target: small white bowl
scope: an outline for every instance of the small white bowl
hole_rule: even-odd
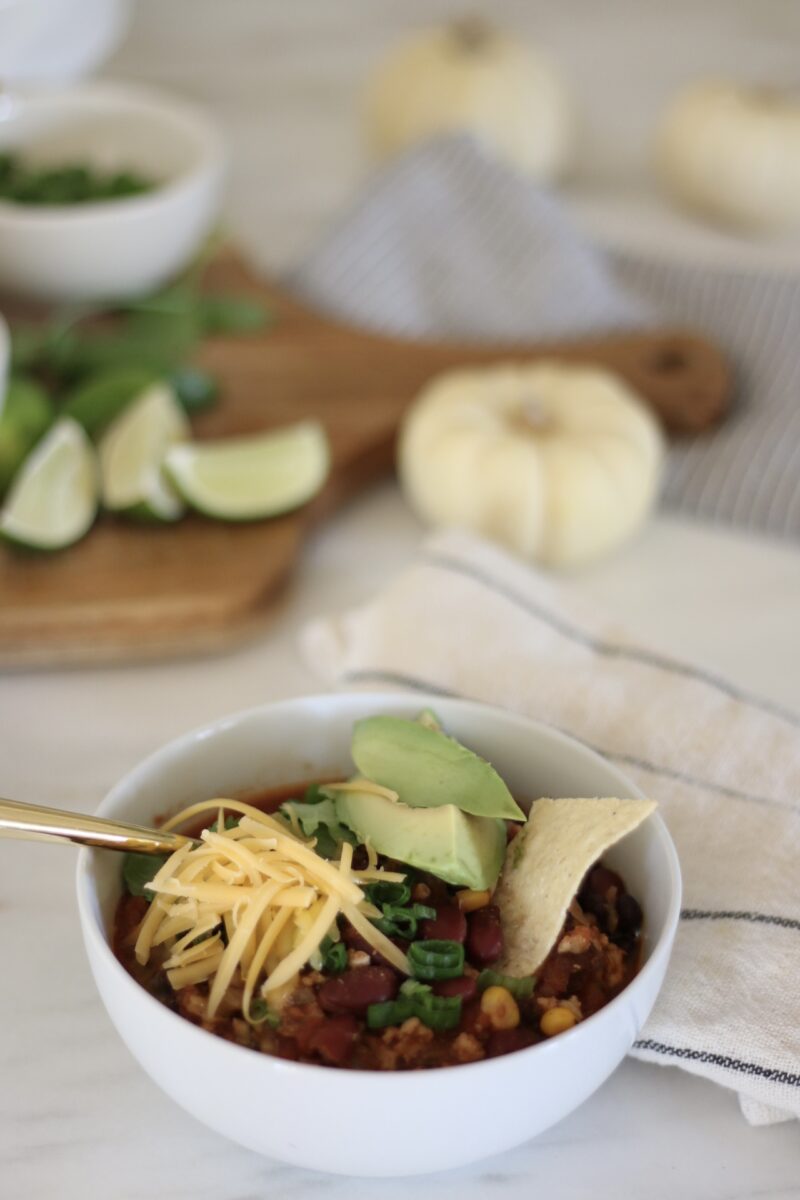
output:
[[[207,1033],[160,1004],[130,977],[109,949],[109,931],[121,888],[119,859],[111,853],[81,851],[78,868],[78,900],[83,933],[91,967],[103,1001],[122,1038],[146,1071],[176,1102],[211,1128],[255,1151],[298,1166],[348,1175],[402,1176],[460,1166],[508,1149],[547,1129],[583,1102],[621,1062],[648,1016],[662,982],[679,917],[681,885],[676,851],[661,819],[655,815],[604,857],[621,872],[645,912],[643,967],[628,987],[597,1014],[548,1042],[479,1063],[421,1071],[391,1073],[356,1071],[288,1062],[249,1050]],[[549,728],[496,709],[437,697],[353,694],[312,697],[270,705],[224,719],[173,742],[146,760],[115,787],[99,808],[101,815],[142,822],[202,799],[313,778],[342,775],[350,769],[349,747],[353,722],[364,714],[387,713],[410,716],[430,704],[453,734],[493,762],[520,801],[543,795],[639,795],[625,776],[582,745]]]
[[[155,182],[153,190],[137,196],[83,204],[39,207],[0,201],[0,288],[47,301],[79,301],[120,299],[154,290],[184,267],[212,227],[219,210],[225,171],[225,156],[219,132],[207,115],[178,99],[136,86],[95,83],[57,91],[7,97],[0,118],[0,151],[13,151],[36,166],[81,161],[105,172],[130,168]]]

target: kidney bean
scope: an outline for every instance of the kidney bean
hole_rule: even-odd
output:
[[[370,954],[373,963],[395,970],[385,957],[372,947],[355,929],[349,922],[345,921],[341,927],[342,940],[348,949],[359,950]],[[393,943],[404,952],[408,949],[408,940],[396,938],[392,938]]]
[[[448,902],[436,905],[436,917],[420,921],[420,938],[425,939],[431,939],[450,940],[463,943],[467,934],[467,921],[465,915],[457,904]]]
[[[365,966],[350,969],[337,976],[328,979],[320,986],[317,996],[320,1005],[326,1013],[365,1015],[370,1004],[391,1000],[396,996],[399,985],[398,975],[389,968],[381,966]]]
[[[641,926],[642,918],[642,910],[637,900],[631,894],[626,893],[618,897],[616,905],[618,920],[618,927],[621,932],[634,932]]]
[[[486,966],[496,961],[502,955],[504,944],[500,913],[496,905],[489,905],[471,913],[468,918],[468,926],[466,938],[466,948],[468,960],[479,966]]]
[[[579,901],[580,905],[584,913],[593,915],[601,923],[606,916],[606,905],[602,896],[597,893],[586,891],[580,892]]]
[[[461,996],[465,1001],[473,998],[477,992],[477,977],[465,975],[457,978],[434,981],[431,986],[434,994],[441,996]]]
[[[531,1031],[522,1026],[510,1029],[496,1030],[491,1033],[487,1045],[487,1053],[489,1057],[499,1056],[533,1045],[534,1037]]]
[[[341,1065],[348,1059],[359,1031],[358,1021],[351,1015],[339,1015],[327,1018],[315,1027],[308,1040],[308,1048],[310,1052],[315,1052],[326,1061],[337,1066]]]
[[[606,867],[600,865],[595,867],[589,872],[588,883],[588,890],[607,899],[610,888],[615,887],[618,892],[624,889],[620,876]]]
[[[360,845],[354,848],[352,864],[353,869],[362,870],[368,867],[369,861],[368,851],[364,845]]]
[[[352,924],[347,921],[343,921],[341,927],[341,937],[346,946],[350,949],[365,951],[371,954],[373,953],[373,947],[356,930]]]

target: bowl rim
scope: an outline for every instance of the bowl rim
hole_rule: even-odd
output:
[[[117,107],[157,115],[196,148],[196,158],[186,169],[138,195],[71,204],[51,205],[24,205],[0,198],[0,224],[38,228],[67,224],[71,227],[99,221],[108,223],[117,216],[145,215],[160,208],[166,202],[192,190],[198,180],[209,174],[223,173],[229,158],[220,127],[205,109],[158,87],[115,81],[97,81],[21,96],[20,103],[22,108],[58,111],[59,104],[79,106],[86,101],[87,110]]]
[[[119,792],[137,784],[165,756],[183,753],[199,740],[205,740],[242,722],[276,710],[347,700],[353,702],[396,704],[411,699],[421,707],[446,704],[450,708],[474,714],[487,711],[518,727],[519,733],[534,730],[574,754],[613,770],[635,798],[643,798],[643,793],[621,770],[583,742],[542,721],[491,704],[426,692],[407,693],[371,691],[314,693],[252,706],[196,727],[161,745],[117,781],[98,806],[97,815],[107,815]],[[247,1058],[243,1061],[265,1063],[264,1069],[311,1081],[321,1070],[327,1079],[333,1072],[347,1079],[368,1079],[380,1087],[411,1087],[421,1071],[377,1071],[358,1068],[341,1068],[282,1059],[218,1037],[187,1020],[158,1001],[129,974],[115,956],[96,912],[97,893],[92,864],[95,851],[83,847],[79,853],[76,870],[76,887],[80,920],[84,937],[110,966],[155,1012],[177,1023],[185,1038],[201,1037],[198,1047],[210,1046],[209,1039]],[[669,884],[669,897],[662,931],[653,943],[647,960],[628,985],[600,1010],[558,1036],[497,1058],[440,1067],[424,1072],[425,1077],[450,1078],[453,1071],[483,1072],[512,1057],[532,1063],[530,1056],[558,1053],[557,1048],[567,1038],[573,1043],[590,1038],[621,1008],[632,989],[640,990],[652,974],[658,973],[663,956],[669,956],[681,915],[682,879],[677,849],[658,810],[647,817],[666,865]]]

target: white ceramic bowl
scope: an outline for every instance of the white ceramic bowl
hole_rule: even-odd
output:
[[[157,182],[154,189],[139,196],[76,205],[28,206],[0,201],[0,288],[49,301],[107,300],[145,293],[159,286],[185,266],[213,225],[219,209],[226,165],[221,137],[212,121],[197,109],[173,97],[139,87],[96,82],[62,90],[9,98],[0,120],[0,151],[15,151],[37,166],[80,160],[106,172],[130,168]]]
[[[303,1167],[351,1175],[398,1176],[456,1167],[511,1148],[554,1124],[586,1099],[619,1064],[647,1018],[663,979],[679,915],[681,884],[676,852],[659,816],[650,819],[605,857],[620,872],[645,909],[644,966],[631,984],[601,1011],[555,1039],[493,1060],[421,1072],[379,1073],[297,1064],[266,1056],[210,1035],[158,1003],[127,974],[109,948],[109,930],[120,891],[120,862],[113,853],[82,851],[78,868],[78,900],[85,943],[99,992],[118,1031],[140,1064],[175,1101],[211,1128],[255,1151]],[[173,742],[149,758],[115,787],[100,807],[100,814],[143,822],[197,800],[349,771],[351,726],[358,717],[378,712],[411,716],[429,703],[451,732],[494,763],[520,801],[542,795],[637,795],[636,789],[620,772],[584,747],[553,730],[497,709],[435,697],[351,694],[312,697],[270,705],[224,719]]]

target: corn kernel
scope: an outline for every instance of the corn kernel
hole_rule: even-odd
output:
[[[551,1037],[568,1030],[576,1024],[577,1018],[568,1008],[561,1006],[556,1006],[543,1014],[540,1023],[540,1029],[546,1036]]]
[[[459,906],[463,913],[468,913],[487,906],[490,902],[492,893],[488,890],[463,889],[456,893],[456,898]]]
[[[488,1019],[493,1028],[497,1030],[502,1030],[515,1028],[519,1025],[520,1017],[519,1009],[515,999],[507,989],[501,986],[494,985],[487,988],[483,993],[481,999],[481,1011]]]

